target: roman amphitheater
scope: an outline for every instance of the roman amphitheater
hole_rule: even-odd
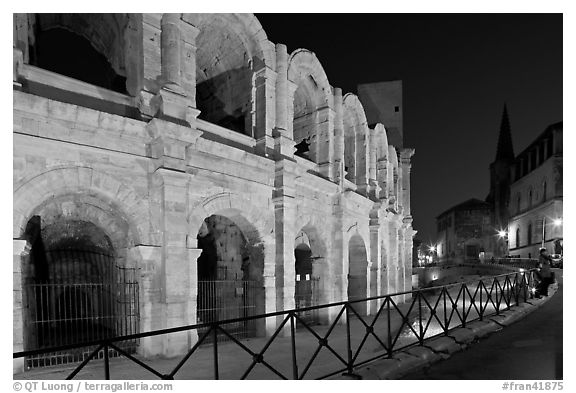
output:
[[[15,14],[13,52],[13,193],[14,351],[72,343],[108,334],[119,335],[263,313],[411,290],[413,223],[410,208],[410,160],[415,150],[387,144],[386,124],[369,125],[359,97],[332,85],[315,53],[302,48],[289,53],[285,45],[272,43],[253,14]],[[197,338],[196,333],[185,333],[141,339],[131,348],[144,356],[171,356],[185,352]],[[268,335],[277,327],[273,318],[254,326],[238,326],[238,335]],[[330,313],[306,316],[320,324],[331,319]],[[28,366],[41,366],[46,359],[35,359]]]

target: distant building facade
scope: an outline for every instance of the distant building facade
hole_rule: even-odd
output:
[[[508,226],[508,250],[511,255],[518,255],[524,258],[537,256],[540,247],[544,246],[551,253],[562,253],[563,233],[562,217],[563,213],[563,149],[562,145],[563,137],[563,126],[561,122],[549,126],[532,144],[516,157],[512,171],[513,181],[510,187],[510,200],[509,204],[510,220]]]
[[[562,122],[551,125],[523,151],[519,155],[514,154],[510,125],[506,105],[503,111],[495,159],[490,165],[490,191],[485,201],[472,199],[451,208],[437,217],[437,239],[436,250],[440,262],[460,262],[464,260],[479,260],[484,258],[513,256],[523,258],[535,258],[543,245],[551,253],[562,253],[563,242],[562,219],[563,204],[562,155]]]
[[[474,261],[478,261],[480,255],[488,250],[492,247],[491,239],[493,232],[491,224],[491,205],[484,201],[476,199],[470,199],[445,211],[437,217],[437,237],[436,250],[438,261],[443,262],[450,261],[455,262]]]
[[[358,96],[363,106],[369,126],[371,127],[376,124],[380,123],[385,126],[388,138],[388,143],[399,148],[403,148],[403,86],[401,80],[394,80],[363,84],[358,85]]]

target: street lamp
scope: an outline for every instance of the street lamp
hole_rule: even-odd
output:
[[[545,234],[546,220],[546,216],[543,217],[542,232],[542,239],[541,248],[544,248],[545,244]],[[562,225],[563,221],[561,218],[557,218],[553,220],[553,225],[557,227],[558,226]]]

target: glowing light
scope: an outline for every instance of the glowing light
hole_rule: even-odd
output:
[[[507,236],[507,232],[503,230],[499,230],[501,231],[498,231],[498,235],[502,238],[503,238]]]
[[[555,219],[553,222],[555,226],[559,226],[562,225],[562,219]]]
[[[435,252],[436,250],[436,246],[431,246],[429,247],[430,251]]]
[[[523,273],[525,270],[526,269],[520,268],[519,271],[521,273]]]

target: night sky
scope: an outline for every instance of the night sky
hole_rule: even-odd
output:
[[[331,85],[356,94],[357,84],[402,78],[404,87],[404,146],[417,149],[412,164],[412,211],[417,237],[428,243],[435,237],[435,217],[452,206],[470,198],[485,199],[489,191],[489,164],[494,160],[501,116],[504,103],[508,105],[515,154],[519,153],[550,124],[562,120],[562,14],[256,14],[271,42],[287,44],[289,53],[298,48],[306,48],[316,53],[325,70]]]

